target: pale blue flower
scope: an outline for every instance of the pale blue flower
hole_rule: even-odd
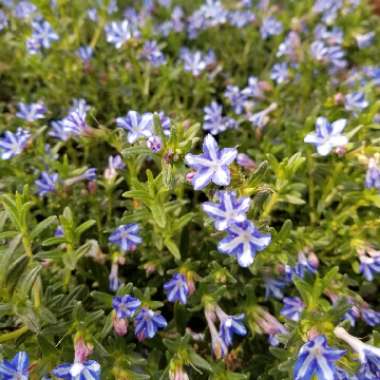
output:
[[[289,78],[289,73],[288,64],[286,63],[278,63],[273,66],[273,67],[271,71],[271,79],[275,81],[277,84],[281,84],[287,82]]]
[[[362,111],[363,110],[368,107],[369,103],[366,99],[364,93],[362,92],[354,92],[356,93],[351,93],[346,95],[345,98],[345,108],[347,111],[351,111],[357,113]]]
[[[147,138],[151,136],[153,132],[153,113],[146,113],[140,114],[135,111],[129,111],[125,117],[118,117],[116,120],[117,126],[126,129],[128,132],[128,142],[132,144],[137,140],[141,138]]]
[[[130,40],[139,36],[137,29],[127,20],[124,20],[119,22],[114,21],[110,23],[105,26],[106,40],[110,43],[114,45],[119,50],[124,44]]]
[[[30,132],[19,127],[15,133],[9,131],[5,131],[4,136],[0,138],[0,156],[2,160],[7,160],[22,153],[27,146],[30,140],[31,136]]]
[[[219,186],[226,186],[230,184],[230,172],[228,167],[235,159],[237,155],[237,150],[234,148],[226,148],[220,149],[215,139],[209,133],[205,138],[203,144],[203,154],[198,155],[188,154],[185,157],[185,161],[187,165],[196,170],[196,175],[191,179],[195,190],[200,190],[207,186],[211,182],[212,182]]]
[[[314,375],[320,380],[334,380],[336,372],[335,361],[339,360],[347,351],[329,347],[326,338],[322,335],[320,335],[310,340],[301,347],[294,369],[294,380],[312,380]]]
[[[37,187],[37,194],[41,197],[42,197],[56,190],[58,182],[58,173],[54,173],[42,172],[38,180],[34,181]]]
[[[316,123],[316,132],[313,132],[306,135],[304,141],[313,145],[316,146],[317,150],[320,155],[325,156],[329,154],[333,148],[345,146],[348,142],[348,138],[344,135],[342,133],[347,124],[347,120],[343,119],[340,119],[332,123],[331,123],[324,117],[318,117]]]
[[[283,30],[283,26],[282,23],[272,16],[270,16],[264,20],[260,29],[261,36],[264,40],[269,38],[269,37],[281,34]]]
[[[302,300],[298,297],[285,297],[283,300],[284,305],[280,312],[280,314],[287,318],[288,319],[294,321],[299,321],[302,313],[305,307],[305,306]]]
[[[177,301],[182,304],[187,304],[187,298],[189,295],[189,288],[186,279],[184,275],[179,273],[175,273],[173,277],[168,281],[164,285],[164,290],[167,296],[168,301],[173,302],[173,303]]]
[[[137,245],[142,243],[142,239],[139,235],[139,231],[140,229],[138,224],[125,224],[127,225],[122,225],[116,228],[113,233],[109,237],[109,242],[120,246],[123,252],[129,251],[135,249]]]
[[[119,319],[123,319],[131,317],[140,306],[142,302],[138,299],[132,296],[128,295],[124,295],[122,296],[114,296],[112,300],[112,306],[115,311],[117,316]]]
[[[147,338],[151,339],[155,336],[158,330],[167,327],[167,322],[162,315],[151,310],[146,308],[142,308],[135,318],[135,334],[137,338],[141,341]]]
[[[18,352],[11,361],[3,360],[0,364],[0,375],[2,380],[29,380],[29,358],[27,352]]]
[[[220,191],[216,193],[218,201],[217,203],[211,202],[204,202],[201,207],[214,222],[215,228],[219,231],[225,230],[234,224],[243,222],[247,219],[246,215],[250,206],[250,197],[239,197],[238,199],[236,192],[224,191]]]
[[[46,106],[41,102],[35,103],[26,104],[28,103],[19,102],[21,103],[18,103],[18,111],[16,114],[17,117],[22,119],[28,122],[33,122],[44,118],[47,111],[47,110]]]
[[[257,252],[264,250],[271,242],[271,234],[261,234],[252,222],[247,220],[247,221],[230,226],[227,230],[228,235],[218,243],[218,250],[223,253],[236,257],[239,265],[242,267],[249,267],[253,262]]]
[[[88,360],[83,363],[78,362],[72,363],[65,363],[58,366],[52,370],[52,374],[56,377],[60,379],[69,380],[100,380],[101,367],[96,361],[92,360]]]

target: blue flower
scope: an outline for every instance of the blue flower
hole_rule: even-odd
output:
[[[369,104],[365,97],[365,94],[361,92],[354,92],[356,93],[351,93],[346,95],[345,98],[345,109],[348,111],[352,111],[356,113],[361,111],[368,107]]]
[[[0,138],[0,156],[2,160],[7,160],[22,153],[28,144],[31,136],[27,130],[20,128],[18,128],[16,133],[11,132],[9,131],[5,131],[4,136]]]
[[[334,329],[334,334],[340,339],[344,341],[358,354],[361,365],[355,379],[362,380],[374,380],[380,378],[380,348],[375,347],[363,342],[357,338],[351,335],[343,328],[339,326]]]
[[[320,155],[325,156],[329,154],[333,148],[338,147],[342,147],[348,143],[348,138],[344,135],[342,133],[347,124],[347,120],[343,119],[340,119],[332,123],[329,122],[326,118],[322,117],[318,117],[316,123],[316,132],[309,133],[305,136],[304,141],[313,145],[316,146],[317,150]]]
[[[356,41],[359,48],[359,49],[363,49],[368,47],[372,45],[374,41],[375,36],[375,32],[369,32],[365,34],[359,34],[355,36]]]
[[[223,253],[236,257],[239,265],[242,267],[248,267],[253,263],[256,252],[264,250],[270,243],[271,239],[271,234],[261,234],[252,222],[248,220],[242,223],[236,224],[227,229],[228,234],[218,245],[218,250]]]
[[[34,103],[28,104],[20,102],[19,104],[18,102],[18,111],[16,114],[16,116],[29,122],[33,122],[39,119],[43,119],[44,118],[47,111],[47,110],[44,104],[40,102],[41,103]]]
[[[204,110],[205,115],[204,116],[204,120],[203,129],[210,132],[211,134],[216,135],[228,129],[236,126],[236,121],[229,117],[222,115],[223,109],[221,105],[214,101],[210,105],[205,107]]]
[[[116,314],[118,318],[123,319],[131,317],[135,312],[140,305],[141,305],[141,301],[138,299],[129,295],[126,295],[122,296],[117,296],[113,297],[112,302],[113,309],[116,311]]]
[[[177,301],[182,304],[187,304],[187,298],[189,294],[189,288],[186,279],[184,275],[177,272],[169,281],[164,284],[164,290],[166,294],[169,301],[173,303]]]
[[[77,56],[85,63],[89,63],[93,55],[93,50],[91,46],[81,46],[77,51]]]
[[[162,140],[159,136],[153,135],[148,138],[146,143],[148,148],[154,153],[156,153],[160,152],[163,146],[163,144]]]
[[[139,224],[127,224],[126,225],[122,225],[116,228],[114,232],[109,236],[109,242],[115,244],[119,245],[123,252],[129,251],[135,249],[136,245],[142,243],[142,238],[138,235],[139,231]]]
[[[367,250],[359,253],[360,267],[360,273],[362,273],[365,278],[369,281],[373,281],[374,277],[378,275],[380,272],[380,251],[371,250]]]
[[[236,223],[240,223],[246,221],[246,215],[249,209],[250,205],[250,197],[243,197],[237,198],[236,192],[222,191],[217,192],[218,203],[208,202],[203,202],[202,207],[203,211],[206,212],[209,217],[213,219],[215,227],[218,231],[226,230],[227,228]]]
[[[272,277],[266,277],[264,281],[265,281],[265,299],[268,299],[272,297],[272,296],[278,299],[283,299],[284,295],[282,290],[287,286],[287,284],[284,280],[280,279],[270,278]]]
[[[29,358],[27,352],[18,352],[11,361],[4,360],[0,364],[0,374],[2,380],[28,380],[29,376]]]
[[[206,27],[213,27],[226,22],[227,20],[227,11],[219,0],[206,0],[205,4],[202,5],[200,9],[203,15],[203,19]]]
[[[312,274],[316,273],[319,265],[318,259],[316,255],[314,253],[310,252],[306,252],[306,253],[301,251],[298,255],[298,259],[296,264],[292,270],[292,274],[297,276],[301,278],[304,278],[305,274],[308,273]]]
[[[6,28],[8,24],[8,19],[5,13],[1,10],[0,11],[0,31]]]
[[[267,116],[272,112],[277,109],[277,103],[272,103],[270,106],[263,110],[259,112],[257,112],[253,114],[249,117],[249,121],[251,122],[253,126],[258,128],[261,129],[265,127],[269,122],[271,117]]]
[[[192,179],[192,183],[195,190],[200,190],[207,186],[211,182],[219,186],[226,186],[230,184],[230,172],[228,167],[235,159],[237,155],[237,150],[234,148],[228,148],[220,149],[215,139],[209,133],[205,138],[203,144],[203,154],[198,155],[188,154],[185,157],[185,161],[187,165],[196,170],[196,173]]]
[[[146,41],[143,46],[143,48],[141,54],[141,58],[145,59],[146,60],[154,67],[158,67],[166,63],[166,59],[164,55],[158,45],[156,41]]]
[[[294,369],[294,376],[295,380],[311,380],[315,374],[318,380],[334,380],[335,378],[336,368],[334,362],[336,361],[345,354],[345,350],[336,349],[328,346],[326,338],[320,335],[310,340],[301,347]]]
[[[271,71],[271,79],[274,80],[277,84],[281,84],[286,82],[289,78],[289,74],[288,65],[287,63],[278,63],[273,66],[273,67]]]
[[[79,110],[75,110],[71,112],[70,111],[69,115],[65,117],[62,121],[62,125],[64,129],[64,132],[69,135],[83,135],[87,133],[90,129],[86,121],[86,113],[82,112]]]
[[[69,363],[65,363],[58,366],[52,370],[52,374],[56,377],[60,379],[69,380],[100,380],[101,367],[96,361],[92,360],[88,360],[83,363],[78,362],[72,363],[74,364]]]
[[[380,324],[380,312],[378,312],[367,307],[365,307],[361,309],[361,314],[362,318],[369,326],[374,327]]]
[[[248,333],[245,327],[242,322],[246,315],[242,314],[237,315],[225,315],[221,318],[220,316],[221,325],[220,323],[220,336],[223,341],[227,347],[232,345],[233,341],[233,334],[244,336]]]
[[[50,23],[45,20],[41,19],[42,20],[33,21],[32,24],[33,31],[32,34],[32,38],[37,41],[39,45],[43,48],[47,49],[51,47],[51,43],[59,39],[59,36],[55,33],[50,24]]]
[[[278,35],[282,33],[283,27],[282,23],[272,16],[270,16],[264,20],[260,29],[261,36],[264,40],[272,36]]]
[[[37,11],[37,7],[35,5],[28,1],[21,1],[15,6],[13,14],[16,18],[21,19],[26,19],[32,15],[33,13]]]
[[[111,270],[109,276],[109,289],[112,291],[117,291],[120,285],[120,282],[118,274],[118,270],[119,266],[117,262],[113,262],[111,266]]]
[[[207,67],[215,63],[215,55],[211,51],[206,54],[200,51],[191,51],[186,48],[182,48],[180,53],[180,57],[183,62],[184,68],[185,71],[190,72],[195,76],[199,76],[203,71],[207,69]]]
[[[118,127],[125,128],[128,132],[128,142],[132,144],[133,143],[140,138],[146,138],[151,136],[153,132],[153,117],[152,113],[148,113],[140,114],[135,111],[129,111],[125,117],[118,117],[116,120]]]
[[[72,133],[71,131],[67,129],[65,125],[64,120],[59,120],[57,121],[52,121],[51,124],[51,129],[48,134],[48,135],[60,140],[65,141],[66,141],[71,137]]]
[[[236,114],[239,115],[243,113],[245,105],[247,101],[247,97],[245,93],[245,90],[241,91],[238,86],[228,85],[224,93],[224,96],[228,99]]]
[[[135,334],[137,338],[141,341],[147,338],[153,338],[156,334],[158,330],[166,327],[167,323],[164,317],[158,313],[146,308],[142,308],[138,314],[135,318]]]
[[[106,40],[110,43],[114,45],[117,49],[121,49],[122,45],[129,41],[130,39],[138,37],[139,35],[138,31],[133,24],[131,24],[127,19],[119,22],[114,21],[110,23],[105,26]]]
[[[37,187],[37,194],[41,197],[45,196],[46,195],[51,192],[53,192],[56,190],[58,179],[58,173],[52,173],[50,174],[46,172],[42,172],[38,180],[34,181]]]
[[[247,96],[259,99],[263,99],[264,95],[262,87],[258,78],[251,75],[248,79],[248,86],[242,90],[242,93]]]
[[[366,173],[365,184],[366,188],[374,188],[378,190],[380,190],[380,168],[377,163],[376,159],[371,157],[369,160],[368,164],[368,168]]]
[[[285,306],[281,309],[280,314],[289,319],[296,322],[300,320],[300,317],[303,311],[305,306],[301,299],[298,297],[286,297],[283,299],[284,305]]]

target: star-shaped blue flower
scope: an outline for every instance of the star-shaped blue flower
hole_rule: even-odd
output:
[[[233,225],[227,229],[228,234],[218,245],[218,250],[223,253],[236,257],[239,265],[242,267],[248,267],[253,263],[256,252],[264,250],[270,243],[271,239],[271,234],[261,234],[259,231],[251,221],[245,221],[245,222]]]
[[[109,242],[119,245],[121,249],[125,252],[130,250],[134,250],[136,246],[142,242],[142,238],[138,235],[139,231],[139,224],[125,224],[127,225],[122,225],[116,228],[114,232],[109,236]]]
[[[82,363],[78,362],[74,363],[65,363],[60,365],[53,369],[52,374],[56,377],[60,379],[69,380],[99,380],[100,378],[101,368],[98,362],[93,360],[89,360]]]
[[[311,380],[315,374],[319,380],[335,380],[336,369],[335,362],[344,355],[346,351],[329,347],[325,336],[320,335],[310,340],[301,347],[294,369],[294,380]]]
[[[303,311],[305,306],[302,300],[298,297],[286,297],[283,299],[284,305],[282,309],[281,308],[280,314],[289,319],[296,322],[300,320],[300,317]]]
[[[4,360],[4,361],[0,363],[0,374],[2,380],[28,380],[29,370],[29,358],[27,352],[18,352],[11,361]]]
[[[120,319],[124,319],[132,316],[140,305],[141,305],[141,301],[138,299],[132,296],[128,295],[123,295],[125,296],[117,296],[113,297],[112,302],[113,309],[115,310],[118,318]]]
[[[243,314],[238,315],[230,315],[221,321],[220,328],[220,336],[223,341],[227,347],[232,345],[233,341],[233,334],[244,336],[248,333],[245,327],[242,322],[246,316]]]
[[[235,192],[223,191],[219,191],[217,195],[219,201],[218,203],[210,202],[205,202],[202,204],[202,208],[214,222],[215,228],[219,231],[225,230],[230,226],[236,223],[240,223],[246,221],[246,215],[249,209],[250,203],[250,197],[242,197],[238,198]]]
[[[169,301],[174,302],[178,301],[182,304],[187,304],[187,298],[189,294],[189,290],[188,285],[186,279],[184,275],[177,272],[169,281],[164,284],[164,290],[166,294]]]
[[[146,308],[142,308],[138,314],[135,319],[135,334],[137,338],[141,341],[147,338],[153,338],[156,334],[158,330],[167,327],[167,322],[162,315],[151,310]]]
[[[237,155],[237,150],[234,148],[228,148],[220,149],[216,141],[212,135],[208,134],[204,139],[203,148],[203,154],[198,155],[188,154],[185,157],[185,161],[187,165],[196,170],[196,173],[192,179],[192,183],[195,190],[200,190],[207,186],[211,182],[212,182],[220,186],[226,186],[230,184],[230,172],[228,167],[235,159]]]

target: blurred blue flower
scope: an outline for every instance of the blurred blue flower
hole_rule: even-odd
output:
[[[236,127],[236,121],[229,117],[222,115],[223,109],[222,105],[218,104],[218,103],[214,101],[209,105],[204,108],[204,120],[203,129],[210,132],[211,134],[216,135],[230,128]]]
[[[380,312],[378,312],[367,307],[364,307],[360,310],[362,318],[366,324],[372,327],[374,327],[380,324]]]
[[[32,38],[38,41],[39,45],[43,48],[47,49],[51,47],[51,42],[59,40],[59,36],[58,35],[53,29],[48,21],[41,19],[40,20],[36,20],[32,22]]]
[[[138,224],[125,224],[127,225],[122,225],[116,228],[113,233],[109,237],[109,242],[113,244],[119,245],[123,252],[130,251],[135,249],[137,245],[142,243],[142,239],[139,235],[139,229],[140,229]]]
[[[27,352],[18,352],[11,361],[3,360],[0,364],[0,374],[2,380],[28,380],[29,376],[29,358]]]
[[[226,148],[220,149],[215,139],[209,133],[205,138],[203,144],[203,154],[198,155],[188,154],[185,157],[185,161],[187,165],[196,170],[196,175],[191,179],[195,190],[200,190],[207,186],[211,182],[212,182],[219,186],[227,186],[230,182],[230,172],[228,167],[235,159],[237,155],[237,150],[234,148]]]
[[[365,184],[366,188],[374,188],[378,190],[380,190],[380,168],[377,163],[377,161],[375,158],[371,157],[369,160],[368,164],[368,168],[366,174],[365,180]]]
[[[289,78],[289,73],[288,64],[286,63],[278,63],[273,66],[273,67],[271,71],[271,79],[275,81],[277,84],[281,84],[287,82]]]
[[[159,47],[156,41],[152,40],[153,41],[145,41],[141,53],[141,58],[146,60],[147,61],[154,67],[158,67],[166,63],[166,59],[165,56]]]
[[[128,132],[128,142],[132,144],[137,140],[141,138],[146,138],[151,136],[153,131],[153,117],[152,113],[148,113],[140,114],[135,111],[129,111],[125,117],[118,117],[116,120],[117,126],[127,130]]]
[[[57,186],[58,180],[58,173],[53,173],[49,174],[48,172],[42,172],[38,180],[35,181],[35,185],[37,186],[37,193],[41,198],[49,193],[50,193],[55,191]]]
[[[5,13],[1,10],[0,11],[0,31],[6,28],[8,24],[8,19]]]
[[[16,18],[21,19],[26,19],[30,17],[31,15],[37,11],[37,7],[32,3],[28,1],[20,1],[14,8],[14,9],[13,13]]]
[[[272,16],[270,16],[263,20],[263,22],[260,29],[260,33],[263,40],[268,39],[269,37],[281,34],[283,30],[283,26],[282,23]]]
[[[380,378],[380,348],[375,347],[363,342],[357,338],[351,335],[343,328],[339,326],[334,329],[334,334],[340,339],[346,342],[358,355],[361,364],[358,372],[354,379],[361,380],[374,380]]]
[[[317,150],[320,155],[325,156],[329,154],[333,148],[345,146],[348,142],[348,138],[344,135],[342,133],[347,124],[347,120],[343,119],[340,119],[332,123],[331,123],[324,117],[318,117],[316,123],[316,132],[312,132],[306,135],[304,139],[305,143],[309,143],[316,146]]]
[[[236,192],[224,191],[217,192],[218,203],[210,202],[206,202],[202,203],[202,208],[205,213],[214,221],[215,228],[219,231],[225,230],[233,224],[243,222],[247,219],[246,215],[249,209],[250,205],[250,197],[239,197],[238,199]]]
[[[334,380],[336,371],[335,363],[334,362],[338,360],[344,355],[346,351],[329,347],[326,338],[322,335],[320,335],[310,340],[301,347],[294,369],[294,376],[295,380],[312,380],[314,374],[320,380]]]
[[[228,99],[236,114],[239,115],[243,113],[245,105],[247,101],[247,97],[244,90],[242,92],[237,86],[229,85],[228,85],[224,93],[224,96]]]
[[[187,298],[189,294],[189,288],[186,279],[184,275],[179,273],[175,273],[173,277],[168,281],[164,285],[164,290],[167,296],[168,301],[173,302],[173,303],[177,301],[182,304],[187,304]]]
[[[117,316],[120,319],[130,318],[141,305],[141,301],[138,299],[132,296],[128,295],[123,295],[125,296],[114,296],[112,300],[112,306],[115,311]]]
[[[356,41],[359,48],[359,49],[363,49],[368,47],[372,45],[374,41],[376,33],[372,31],[364,34],[359,34],[355,36]]]
[[[302,251],[298,253],[297,263],[296,264],[292,270],[292,274],[297,276],[301,278],[304,278],[307,273],[312,274],[316,273],[319,265],[318,259],[316,255],[312,252],[302,252]]]
[[[287,286],[287,281],[286,283],[283,279],[279,279],[270,277],[266,277],[264,281],[265,291],[265,299],[270,299],[268,298],[274,297],[278,299],[283,299],[284,295],[283,293],[283,289]]]
[[[360,271],[367,280],[368,281],[373,281],[374,277],[378,275],[380,272],[380,251],[378,251],[370,249],[370,250],[363,251],[359,252],[360,267]]]
[[[305,307],[305,306],[302,300],[298,297],[285,297],[283,300],[284,305],[280,312],[280,314],[287,318],[288,319],[294,321],[299,321],[302,313]]]
[[[137,338],[141,341],[147,338],[151,339],[155,336],[158,330],[166,327],[167,323],[165,319],[162,315],[151,310],[146,308],[142,308],[135,318],[134,323],[135,321],[135,334]]]
[[[357,113],[363,110],[368,107],[369,103],[366,99],[364,93],[362,92],[354,92],[356,93],[351,93],[346,95],[345,98],[345,108],[347,111],[351,111]]]
[[[162,139],[158,136],[152,135],[154,136],[150,136],[147,140],[147,146],[153,153],[157,153],[161,151],[163,144]]]
[[[127,42],[133,38],[139,37],[139,32],[128,20],[124,20],[119,22],[114,21],[110,23],[105,26],[106,40],[110,43],[114,45],[118,50]]]
[[[18,111],[16,114],[17,117],[29,122],[33,122],[37,120],[42,119],[44,118],[47,111],[47,110],[46,106],[41,102],[35,103],[26,104],[28,103],[19,102],[21,103],[18,103]]]
[[[261,234],[252,222],[247,220],[247,221],[230,226],[227,230],[228,235],[218,243],[218,250],[223,253],[236,257],[239,265],[242,267],[249,267],[253,262],[257,252],[264,250],[271,242],[271,234]]]
[[[245,316],[244,314],[234,315],[226,315],[218,306],[216,312],[220,321],[220,336],[223,341],[227,347],[232,345],[233,341],[233,334],[244,336],[248,333],[242,321],[244,320]]]
[[[77,51],[77,55],[84,63],[88,64],[90,61],[93,55],[93,50],[91,46],[81,46]]]
[[[2,160],[7,160],[22,153],[30,141],[31,135],[27,130],[20,128],[19,127],[15,133],[9,131],[5,131],[3,137],[0,137],[0,156]]]
[[[83,363],[78,362],[72,363],[65,363],[58,366],[52,370],[52,374],[56,377],[60,379],[69,380],[100,380],[101,367],[96,361],[92,360],[88,360]]]
[[[182,48],[180,52],[180,59],[182,60],[184,67],[184,71],[191,72],[194,76],[198,76],[204,71],[211,65],[215,63],[215,57],[212,51],[207,53],[206,54],[200,51],[192,51],[186,48]]]

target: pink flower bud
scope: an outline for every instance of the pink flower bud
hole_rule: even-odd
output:
[[[120,336],[124,336],[127,334],[128,330],[128,320],[126,319],[121,319],[116,316],[116,314],[115,313],[112,317],[112,321],[114,330],[117,335]]]
[[[79,336],[79,337],[75,339],[74,347],[75,355],[74,361],[77,362],[81,363],[85,362],[92,353],[93,351],[93,347],[90,343],[85,343],[83,337]]]

